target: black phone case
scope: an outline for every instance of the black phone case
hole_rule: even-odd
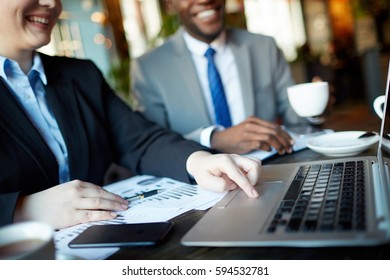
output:
[[[69,248],[119,247],[138,246],[149,246],[157,244],[164,239],[173,226],[173,222],[158,222],[156,223],[139,223],[135,224],[95,225],[89,227],[81,233],[68,244]]]

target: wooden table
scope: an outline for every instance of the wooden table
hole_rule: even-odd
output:
[[[236,259],[267,260],[294,259],[302,260],[331,259],[390,259],[390,244],[380,246],[368,247],[343,247],[309,248],[257,247],[188,247],[181,245],[180,240],[183,236],[207,211],[192,211],[172,219],[175,225],[173,230],[163,244],[153,247],[139,247],[122,249],[108,259],[134,259],[143,260],[143,259],[168,260],[176,259],[183,260],[232,260]],[[337,131],[344,130],[373,130],[378,131],[380,121],[365,104],[361,102],[357,102],[342,107],[338,107],[322,126],[325,128],[330,128]],[[318,154],[308,149],[290,155],[280,156],[267,160],[262,164],[292,163],[296,162],[328,159],[328,157]],[[364,152],[363,155],[373,155],[377,151],[375,146]]]

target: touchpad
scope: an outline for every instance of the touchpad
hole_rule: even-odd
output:
[[[233,191],[235,193],[228,194],[223,200],[218,203],[218,208],[220,209],[229,207],[240,207],[238,208],[247,207],[258,207],[258,205],[264,206],[265,205],[272,205],[279,196],[280,196],[283,183],[282,181],[274,181],[270,182],[263,182],[255,188],[259,194],[259,198],[249,198],[245,192],[241,189]]]

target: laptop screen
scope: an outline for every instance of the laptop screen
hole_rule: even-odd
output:
[[[382,122],[381,132],[380,135],[382,136],[379,143],[382,150],[384,156],[387,155],[385,154],[390,155],[390,110],[389,106],[387,106],[388,101],[387,101],[389,93],[390,87],[390,63],[389,61],[389,66],[386,83],[386,91],[384,96],[385,100],[382,106],[384,120]]]
[[[383,164],[383,166],[380,166],[380,170],[383,171],[382,176],[385,185],[389,186],[390,184],[389,180],[388,167],[382,157],[390,158],[390,109],[388,105],[389,94],[390,88],[390,61],[389,63],[388,71],[386,81],[386,89],[384,97],[384,102],[382,107],[383,113],[383,118],[381,126],[379,145],[378,150],[378,162],[380,165]]]

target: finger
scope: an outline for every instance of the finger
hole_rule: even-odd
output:
[[[97,221],[110,220],[115,218],[119,215],[115,212],[111,211],[91,210],[77,210],[75,214],[75,218],[77,219],[77,223],[84,223]]]
[[[283,139],[283,142],[293,145],[293,140],[289,134],[283,129],[278,125],[259,119],[255,119],[254,123],[257,125],[250,128],[253,129],[258,133],[268,134],[273,135],[278,138]]]
[[[259,149],[266,151],[271,151],[272,149],[271,145],[270,145],[264,141],[265,142],[261,142],[260,140],[259,145]]]
[[[128,203],[125,199],[120,196],[110,192],[94,184],[86,182],[81,182],[80,187],[81,187],[79,191],[80,197],[87,198],[101,198],[107,200],[115,201],[119,203]]]
[[[271,146],[264,141],[254,140],[256,141],[246,141],[238,143],[236,153],[241,154],[245,154],[255,150],[259,150],[270,151],[272,150]]]
[[[246,174],[242,171],[242,166],[237,166],[235,162],[231,162],[230,164],[226,165],[224,173],[247,194],[250,198],[255,198],[259,196],[256,190],[251,182],[248,178]],[[245,169],[246,171],[247,165]],[[254,176],[253,174],[250,176]]]
[[[128,209],[128,202],[119,202],[115,200],[112,200],[100,197],[86,197],[88,198],[83,198],[79,199],[78,203],[75,205],[77,209],[82,210],[102,210],[119,211],[123,211],[127,209]]]
[[[255,185],[260,181],[261,167],[261,162],[259,159],[250,157],[234,157],[233,159],[243,172],[243,173],[248,179],[251,185]]]
[[[264,120],[257,117],[252,116],[247,119],[249,123],[252,123],[262,127],[272,129],[277,129],[275,128],[279,126],[278,125],[274,123],[267,121]]]
[[[277,126],[272,125],[268,126],[265,126],[260,124],[256,122],[248,122],[245,124],[245,128],[244,132],[246,133],[261,134],[276,134]]]
[[[278,138],[277,138],[272,135],[259,135],[259,149],[267,151],[271,151],[272,147],[276,149],[278,152],[279,153],[283,153],[291,147],[292,146],[286,147],[285,148],[281,142],[280,142]]]
[[[223,174],[222,177],[224,186],[223,186],[225,190],[230,191],[238,188],[239,186],[233,181],[225,174]]]
[[[197,182],[200,187],[214,191],[219,192],[229,191],[234,189],[238,187],[229,177],[222,175],[224,174],[217,175],[209,173],[208,176],[200,178],[197,179]]]
[[[277,153],[283,154],[286,152],[291,153],[292,151],[292,146],[293,142],[289,135],[287,133],[283,132],[275,135],[261,135],[262,140],[261,138],[262,143],[268,144],[268,145],[273,147],[279,152]]]
[[[268,145],[275,148],[275,149],[278,153],[278,154],[282,155],[286,153],[286,152],[290,150],[290,147],[284,147],[276,138],[272,138],[267,140],[269,141],[267,142],[262,142],[266,145]]]
[[[234,151],[235,153],[240,154],[245,154],[250,152],[256,150],[260,149],[260,142],[256,141],[242,141],[244,142],[239,142],[237,145],[237,150]]]
[[[294,139],[284,130],[280,128],[280,133],[278,134],[285,144],[285,146],[292,145],[294,145]]]
[[[290,146],[294,144],[294,142],[290,135],[283,129],[279,125],[272,123],[256,118],[252,126],[248,126],[248,127],[251,131],[260,135],[262,134],[265,135],[270,135],[270,138],[274,137],[278,139],[284,146]]]
[[[292,151],[292,146],[294,142],[290,135],[279,127],[276,126],[272,128],[265,128],[257,125],[251,124],[247,126],[247,130],[244,131],[243,136],[246,141],[253,141],[264,142],[280,151],[286,150],[287,151]]]
[[[259,146],[259,145],[263,143],[267,143],[271,140],[268,139],[275,137],[271,134],[266,133],[252,132],[247,131],[243,133],[243,137],[245,140],[246,141],[242,141],[242,146],[247,145],[247,147],[261,148]],[[263,146],[262,148],[265,149]]]

